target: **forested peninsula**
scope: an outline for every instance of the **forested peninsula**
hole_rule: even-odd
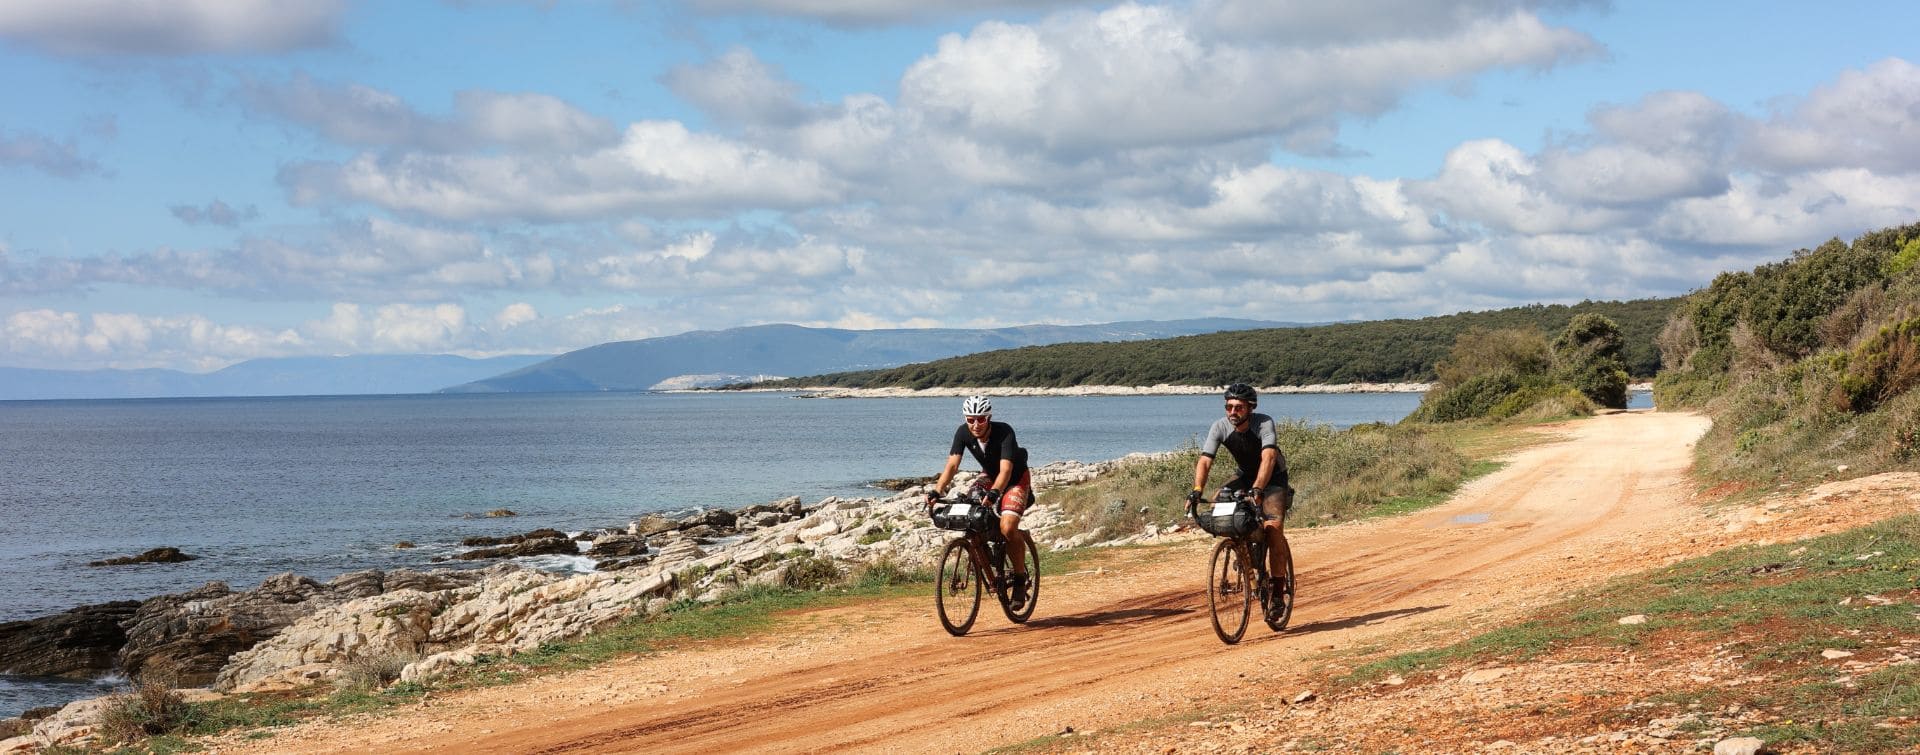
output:
[[[1616,322],[1625,341],[1622,356],[1630,376],[1650,379],[1661,367],[1655,339],[1680,298],[1623,301],[1584,302],[1574,305],[1540,305],[1412,319],[1401,319],[1229,332],[1130,342],[1072,343],[992,351],[887,369],[847,372],[754,383],[755,388],[847,387],[851,388],[1022,387],[1061,387],[1083,385],[1219,385],[1241,381],[1265,387],[1357,383],[1421,383],[1435,380],[1435,364],[1447,355],[1459,335],[1470,330],[1535,329],[1548,336],[1561,332],[1576,315],[1592,313]]]

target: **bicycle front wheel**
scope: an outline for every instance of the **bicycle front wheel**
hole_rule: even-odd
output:
[[[1233,538],[1222,538],[1212,553],[1208,582],[1208,597],[1213,627],[1218,637],[1226,644],[1236,644],[1244,634],[1250,614],[1252,602],[1252,572],[1245,547]]]
[[[948,543],[942,554],[935,589],[937,613],[944,629],[953,636],[962,636],[971,628],[977,616],[981,599],[980,579],[965,540],[958,537]]]
[[[1008,619],[1016,624],[1025,623],[1033,614],[1040,595],[1041,568],[1038,552],[1030,534],[1026,539],[1026,566],[1028,571],[1027,590],[1027,600],[1018,611],[1012,609],[1008,600],[1004,594],[1006,588],[1002,588],[1003,593],[1001,603],[1004,612]]]

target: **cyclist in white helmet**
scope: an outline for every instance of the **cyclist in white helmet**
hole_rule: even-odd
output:
[[[964,421],[955,431],[946,463],[928,495],[929,506],[944,494],[961,464],[963,450],[967,451],[981,464],[982,472],[971,485],[990,504],[997,501],[1000,507],[1000,529],[1007,542],[1007,551],[1012,561],[1012,582],[1010,596],[1013,610],[1018,610],[1027,600],[1028,575],[1026,561],[1028,535],[1019,526],[1024,512],[1034,499],[1027,451],[1019,446],[1013,428],[1006,423],[991,421],[992,403],[983,395],[964,399],[962,410]]]

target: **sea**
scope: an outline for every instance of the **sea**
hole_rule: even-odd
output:
[[[432,559],[456,553],[463,537],[512,535],[545,526],[566,531],[623,526],[644,514],[740,507],[796,495],[805,498],[884,496],[876,480],[937,474],[959,421],[958,398],[817,399],[776,392],[685,392],[681,393],[491,394],[0,402],[0,622],[30,619],[82,605],[180,592],[216,579],[242,591],[277,573],[292,572],[322,581],[359,569],[437,568]],[[995,397],[995,418],[1013,425],[1034,466],[1060,460],[1097,461],[1192,444],[1220,412],[1217,395],[1103,397]],[[1401,419],[1417,406],[1420,394],[1268,394],[1259,409],[1280,418],[1338,427]],[[73,681],[0,675],[0,718],[33,707],[105,693],[119,678]],[[87,562],[173,546],[197,559],[176,564],[88,567]],[[585,558],[547,555],[527,563],[556,571],[591,571]]]

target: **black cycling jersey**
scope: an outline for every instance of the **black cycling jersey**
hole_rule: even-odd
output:
[[[950,455],[959,454],[964,448],[981,464],[983,472],[991,479],[998,474],[1001,460],[1006,459],[1013,462],[1009,484],[1017,483],[1027,471],[1028,452],[1018,445],[1013,428],[1008,424],[996,421],[989,424],[989,434],[985,443],[979,442],[964,423],[956,430],[951,446]]]
[[[1242,490],[1250,488],[1257,479],[1262,449],[1275,448],[1277,455],[1275,466],[1268,481],[1269,486],[1288,487],[1288,475],[1285,455],[1277,448],[1277,426],[1270,416],[1259,413],[1249,413],[1245,430],[1236,430],[1230,419],[1222,417],[1212,425],[1201,451],[1201,455],[1213,458],[1220,447],[1226,447],[1238,467],[1238,476],[1225,486]]]

